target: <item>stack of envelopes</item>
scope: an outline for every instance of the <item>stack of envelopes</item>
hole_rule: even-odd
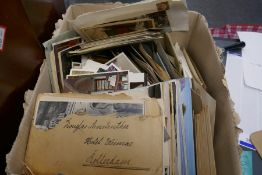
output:
[[[61,34],[45,43],[46,53],[52,85],[53,93],[39,95],[36,103],[34,116],[25,157],[25,166],[28,174],[95,174],[99,175],[110,174],[173,175],[216,174],[213,146],[214,126],[216,102],[206,91],[206,85],[196,65],[185,48],[180,47],[179,43],[173,43],[170,34],[175,28],[171,12],[177,7],[178,1],[151,1],[123,6],[118,8],[86,13],[78,17],[73,23],[74,31]],[[204,145],[207,149],[203,150]]]

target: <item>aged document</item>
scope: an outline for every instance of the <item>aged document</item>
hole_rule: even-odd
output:
[[[76,175],[93,174],[99,175],[110,174],[141,175],[161,175],[163,172],[163,146],[164,140],[163,135],[163,118],[160,114],[159,116],[144,112],[149,115],[143,115],[144,108],[156,108],[154,99],[143,104],[138,102],[134,104],[134,99],[132,103],[124,103],[123,100],[114,100],[110,103],[103,102],[95,103],[95,109],[90,109],[87,105],[83,105],[82,112],[78,107],[68,109],[74,111],[69,113],[67,108],[66,116],[61,117],[64,107],[58,106],[61,112],[54,112],[57,105],[49,105],[45,110],[41,109],[41,100],[36,107],[36,119],[32,125],[26,153],[25,163],[28,170],[35,174],[72,174]],[[52,115],[52,118],[60,118],[53,127],[41,127],[40,121],[41,115],[47,119],[46,115]],[[50,102],[55,103],[60,103],[54,98],[50,98]],[[94,106],[94,103],[88,102],[88,106]],[[128,115],[118,115],[125,113],[125,109]],[[106,113],[98,115],[102,111]],[[110,97],[115,99],[121,97]]]

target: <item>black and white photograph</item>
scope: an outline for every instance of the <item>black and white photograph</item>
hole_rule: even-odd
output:
[[[128,75],[129,75],[129,71],[115,71],[111,72],[106,72],[87,75],[71,76],[67,76],[67,78],[64,82],[65,86],[64,87],[63,92],[73,92],[89,94],[96,93],[110,93],[118,91],[128,90],[130,89]]]
[[[55,127],[62,119],[71,114],[81,115],[96,116],[103,116],[107,115],[114,114],[119,117],[124,117],[136,115],[144,115],[144,103],[124,103],[92,102],[75,102],[69,101],[71,102],[55,101],[40,101],[39,104],[35,120],[35,126],[45,129],[50,129]]]

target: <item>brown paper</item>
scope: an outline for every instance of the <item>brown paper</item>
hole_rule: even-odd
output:
[[[262,130],[260,131],[258,131],[251,134],[250,139],[251,141],[254,145],[261,158],[262,158]]]
[[[85,174],[95,174],[99,175],[110,174],[141,175],[162,174],[163,158],[163,136],[162,117],[142,117],[134,116],[119,118],[113,116],[103,117],[102,116],[94,117],[71,115],[63,119],[55,128],[47,130],[39,129],[32,125],[25,160],[26,164],[34,174],[59,174],[57,173],[78,175]],[[109,122],[112,127],[101,129],[106,126]]]
[[[216,102],[214,98],[210,96],[210,94],[199,84],[195,81],[193,79],[193,93],[194,91],[192,98],[194,96],[196,101],[196,97],[195,96],[196,94],[200,97],[201,101],[201,103],[202,107],[207,106],[208,106],[208,111],[210,118],[210,123],[212,135],[213,138],[214,136],[216,114]],[[194,110],[199,108],[200,105],[198,103],[198,108],[196,104],[197,102],[194,103],[194,98],[193,99],[193,104]],[[196,110],[195,113],[197,113]]]
[[[156,99],[133,99],[129,96],[124,94],[114,95],[105,94],[95,95],[73,94],[50,94],[46,93],[38,96],[35,110],[34,119],[32,124],[27,147],[25,159],[25,169],[32,174],[88,174],[139,174],[143,175],[150,174],[161,174],[163,165],[163,125],[160,107]],[[140,108],[135,110],[134,106]]]
[[[196,153],[196,160],[197,174],[202,175],[216,175],[216,167],[214,155],[213,142],[210,123],[210,116],[207,107],[203,107],[201,113],[195,115],[194,120],[195,141]]]
[[[196,114],[200,113],[202,109],[203,105],[202,107],[202,103],[200,95],[198,94],[193,90],[191,90],[192,97],[192,101],[193,113]]]
[[[192,74],[193,79],[199,83],[205,90],[206,88],[206,86],[204,81],[200,73],[192,59],[191,57],[190,59],[190,57],[185,49],[183,49],[183,52],[188,65],[190,70]]]

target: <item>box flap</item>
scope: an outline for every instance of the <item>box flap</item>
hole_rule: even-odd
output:
[[[252,143],[253,143],[256,148],[258,153],[259,153],[259,154],[262,159],[262,130],[257,132],[256,132],[252,134],[251,134],[250,138]]]

